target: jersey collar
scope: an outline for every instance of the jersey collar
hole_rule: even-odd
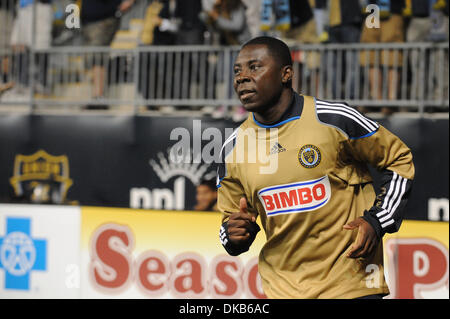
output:
[[[251,117],[254,123],[260,127],[267,128],[271,128],[278,127],[282,125],[291,121],[299,119],[303,109],[304,100],[303,96],[301,96],[294,91],[293,92],[292,99],[289,107],[283,114],[279,120],[274,122],[270,124],[263,124],[257,121],[253,113],[252,112]]]

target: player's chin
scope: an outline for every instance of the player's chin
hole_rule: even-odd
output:
[[[257,112],[259,108],[260,110],[261,104],[256,101],[248,101],[240,100],[243,106],[246,110],[246,111],[251,112]]]

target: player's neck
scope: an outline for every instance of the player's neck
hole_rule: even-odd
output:
[[[292,103],[293,95],[294,93],[292,88],[287,88],[281,93],[280,97],[276,103],[266,108],[260,112],[254,112],[255,118],[259,123],[269,125],[277,122],[283,115]]]

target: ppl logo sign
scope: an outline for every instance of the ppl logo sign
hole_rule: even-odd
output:
[[[7,218],[6,223],[6,233],[4,237],[0,237],[0,269],[4,269],[5,273],[5,277],[4,289],[30,290],[30,274],[34,271],[46,271],[47,240],[41,239],[35,239],[31,237],[31,221],[27,218]]]
[[[280,214],[298,213],[316,210],[325,205],[331,197],[331,189],[328,176],[325,176],[315,180],[268,187],[261,190],[258,193],[259,198],[265,209],[267,216],[272,216]]]

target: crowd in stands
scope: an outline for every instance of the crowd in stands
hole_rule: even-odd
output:
[[[19,69],[29,57],[26,53],[28,47],[47,48],[53,46],[66,45],[109,46],[120,27],[120,20],[134,7],[145,2],[146,9],[142,12],[143,24],[139,39],[139,45],[239,45],[258,35],[270,35],[279,37],[289,44],[350,43],[372,43],[448,41],[448,0],[158,0],[151,1],[140,0],[0,0],[0,50],[13,48],[18,54],[14,62],[0,56],[0,94],[13,86],[5,80],[9,63],[17,63]],[[372,98],[380,98],[382,85],[376,82],[381,81],[380,70],[373,66],[373,52],[367,55],[361,54],[359,62],[370,64],[370,93]],[[394,99],[396,74],[402,62],[401,54],[387,55],[380,63],[389,65],[388,99]],[[100,61],[93,68],[93,99],[101,97],[103,92],[104,67]],[[68,13],[64,9],[70,4],[75,4],[80,8],[81,28],[68,30],[65,25]],[[321,61],[318,53],[308,55],[307,66],[312,70],[319,68]],[[22,71],[16,80],[16,88],[26,88],[28,79],[27,69]],[[379,10],[379,27],[373,27],[373,8],[369,5],[376,5]],[[42,75],[36,82],[45,87],[45,72],[37,72]],[[36,21],[34,26],[32,5],[36,1]],[[39,67],[45,67],[46,55],[35,57],[43,61]]]

